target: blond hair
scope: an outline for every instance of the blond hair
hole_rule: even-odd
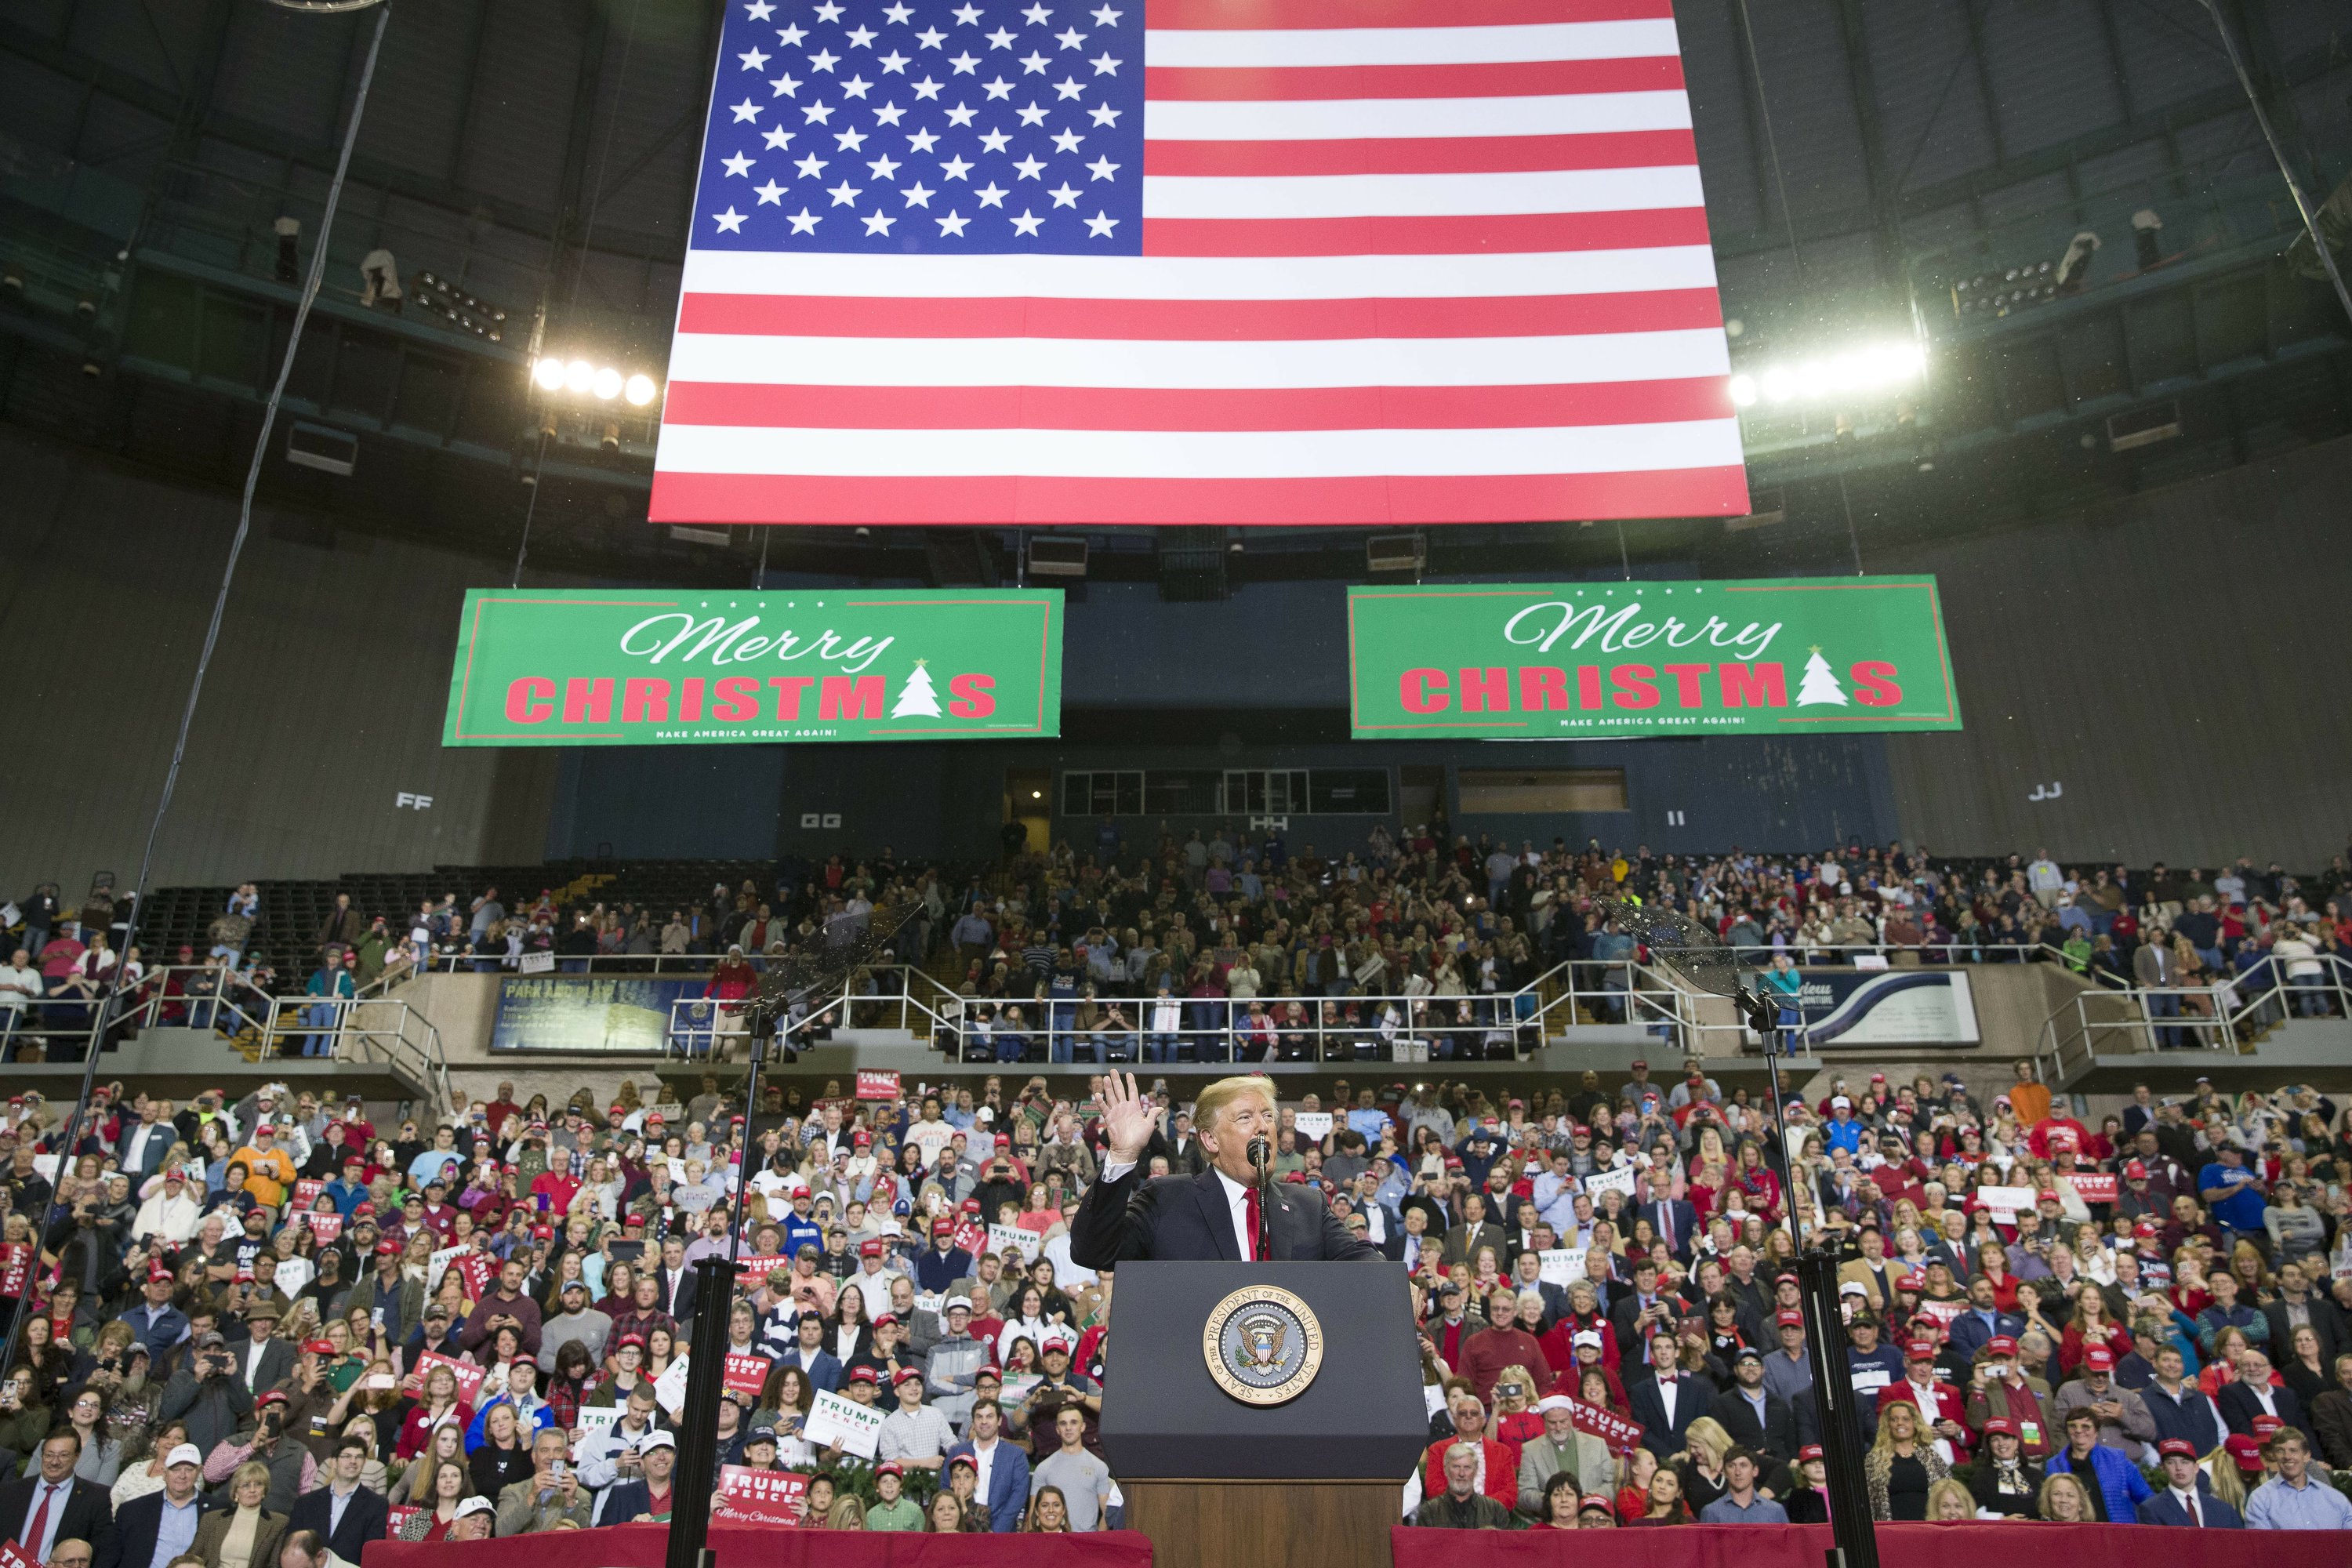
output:
[[[1195,1129],[1203,1131],[1213,1130],[1217,1119],[1229,1103],[1245,1095],[1262,1096],[1271,1109],[1278,1109],[1279,1100],[1274,1081],[1265,1074],[1230,1076],[1213,1083],[1202,1091],[1195,1101],[1193,1115]]]

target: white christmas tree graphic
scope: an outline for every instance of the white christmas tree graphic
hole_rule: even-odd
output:
[[[1824,704],[1843,706],[1849,701],[1818,646],[1810,647],[1810,657],[1803,669],[1796,702],[1800,706]]]
[[[913,672],[907,681],[891,711],[892,719],[918,716],[942,717],[930,677],[922,659],[918,659]],[[1843,701],[1842,694],[1836,700]]]

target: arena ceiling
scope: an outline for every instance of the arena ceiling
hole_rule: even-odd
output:
[[[1898,394],[1759,401],[1745,422],[1760,521],[1727,534],[1721,521],[1460,531],[1431,540],[1431,571],[1558,565],[1844,542],[1848,531],[1947,530],[2127,492],[2345,432],[2352,333],[2326,293],[2283,257],[2298,230],[2278,173],[2200,0],[1687,0],[1676,9],[1736,370],[1759,380],[1859,346],[1907,341],[1928,355],[1925,384]],[[540,456],[522,371],[542,310],[546,346],[661,376],[719,8],[709,0],[395,0],[291,408],[362,437],[370,484],[273,468],[271,495],[352,526],[403,529],[510,554]],[[294,293],[276,279],[275,220],[292,216],[312,233],[373,17],[295,15],[256,0],[15,0],[0,23],[0,408],[10,419],[216,483],[239,474]],[[644,522],[649,424],[560,421],[538,489],[533,560],[614,572],[733,572],[753,558],[955,582],[1007,571],[1015,542],[883,530],[862,541],[737,533],[728,545],[677,540]],[[2297,172],[2322,198],[2352,171],[2352,16],[2337,0],[2221,0]],[[414,303],[422,273],[446,279],[499,338],[412,310],[396,321],[359,304],[361,256],[392,250]],[[1362,534],[1251,537],[1249,571],[1361,574]],[[1096,574],[1168,577],[1170,551],[1221,553],[1221,538],[1097,537]],[[2100,238],[2079,289],[2058,291],[2044,273],[2085,230]],[[2161,219],[2144,249],[2136,214]]]

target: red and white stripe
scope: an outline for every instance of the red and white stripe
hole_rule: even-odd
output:
[[[1670,0],[1149,0],[1143,257],[740,254],[689,249],[654,485],[654,520],[824,523],[1401,523],[1741,513],[1748,500]]]

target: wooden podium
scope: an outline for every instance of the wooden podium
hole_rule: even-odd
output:
[[[1404,1270],[1391,1263],[1144,1262],[1120,1267],[1102,1423],[1103,1448],[1126,1500],[1127,1521],[1153,1542],[1156,1568],[1235,1568],[1258,1563],[1293,1568],[1388,1568],[1391,1529],[1401,1518],[1403,1486],[1429,1439]],[[1319,1332],[1321,1365],[1303,1387],[1279,1404],[1261,1405],[1228,1392],[1212,1370],[1206,1330],[1234,1293],[1271,1286],[1303,1302]]]

